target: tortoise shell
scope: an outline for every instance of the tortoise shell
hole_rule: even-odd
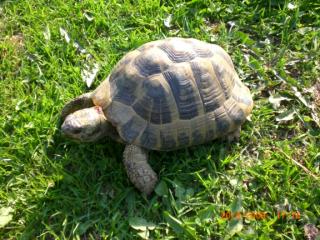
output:
[[[119,62],[109,76],[111,102],[105,110],[108,119],[116,127],[120,137],[126,142],[149,149],[158,150],[171,150],[203,143],[228,134],[240,127],[252,110],[253,102],[249,90],[240,80],[235,70],[230,57],[221,47],[194,39],[174,38],[170,38],[144,44],[139,48],[126,54]]]

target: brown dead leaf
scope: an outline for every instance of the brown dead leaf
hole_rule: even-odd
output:
[[[320,233],[318,229],[312,224],[308,224],[304,225],[304,235],[307,240],[314,240],[318,237],[320,236]]]

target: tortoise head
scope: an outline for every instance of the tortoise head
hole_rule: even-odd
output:
[[[111,125],[107,120],[101,107],[97,106],[93,106],[95,107],[86,108],[76,111],[67,115],[61,127],[62,133],[68,137],[83,142],[91,142],[99,139],[107,135],[108,135],[108,130],[110,129]]]

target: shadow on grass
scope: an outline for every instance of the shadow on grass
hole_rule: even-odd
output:
[[[39,194],[35,208],[26,211],[26,228],[22,235],[26,239],[37,236],[44,235],[48,237],[71,237],[77,235],[87,235],[88,233],[99,236],[107,229],[108,233],[125,238],[129,234],[128,216],[144,216],[150,214],[160,222],[162,218],[162,210],[170,210],[170,201],[166,204],[162,203],[161,211],[153,210],[155,204],[163,199],[155,193],[149,198],[140,194],[129,182],[122,163],[122,153],[124,149],[124,145],[112,141],[106,140],[88,144],[80,144],[72,142],[62,137],[58,130],[53,139],[54,144],[47,148],[47,156],[49,163],[47,171],[48,186],[44,193]],[[224,159],[229,150],[223,144],[217,142],[171,152],[151,152],[150,157],[150,163],[159,174],[161,181],[165,182],[174,194],[176,183],[185,185],[188,189],[192,188],[195,193],[204,189],[196,179],[193,173],[205,169],[212,173],[220,169],[220,160]],[[212,151],[217,152],[213,160],[215,166],[212,166],[212,161],[207,160]]]

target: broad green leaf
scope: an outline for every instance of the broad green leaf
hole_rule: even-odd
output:
[[[149,239],[149,231],[142,231],[140,232],[136,233],[143,239]]]
[[[292,99],[278,95],[270,95],[269,99],[268,99],[269,101],[272,105],[274,109],[278,109],[279,108],[282,101],[287,100],[285,101],[289,101]]]
[[[150,230],[154,230],[156,226],[154,223],[150,222],[149,223],[146,219],[139,217],[131,217],[129,220],[129,225],[134,229],[142,231]]]
[[[301,93],[302,92],[299,92],[297,88],[293,86],[292,89],[294,92],[294,94],[306,107],[311,108],[311,106],[306,100]]]
[[[267,227],[268,226],[269,227],[276,223],[278,221],[277,217],[272,217],[274,218],[271,217],[269,221],[265,223]]]
[[[254,45],[255,43],[256,42],[252,40],[249,36],[249,35],[241,31],[236,31],[235,33],[235,37],[239,39],[240,41],[241,39],[241,42],[250,46]]]
[[[242,209],[242,202],[241,198],[237,197],[239,198],[234,199],[234,200],[231,205],[231,212],[233,213],[240,212]]]
[[[235,218],[231,219],[228,226],[226,235],[225,239],[228,239],[235,235],[236,233],[240,232],[243,228],[243,224],[242,219],[239,220]]]
[[[295,110],[291,109],[289,110],[284,112],[280,114],[276,117],[276,121],[280,122],[284,122],[289,121],[293,119],[294,119],[294,115],[296,114]]]
[[[208,221],[220,216],[219,214],[215,215],[215,211],[216,213],[214,206],[211,205],[206,207],[205,208],[200,210],[197,214],[197,215],[200,219],[202,221]]]
[[[183,227],[183,223],[179,220],[172,216],[171,216],[169,212],[165,211],[164,214],[164,216],[167,222],[172,229],[178,234],[181,234],[186,231],[185,230]]]
[[[183,223],[183,222],[176,218],[171,215],[170,214],[169,212],[165,211],[164,214],[164,216],[167,222],[172,229],[179,235],[185,235],[192,239],[197,239],[196,234],[196,230],[191,227]]]
[[[159,196],[168,196],[168,188],[166,182],[162,180],[161,182],[160,180],[160,182],[155,189],[156,194]]]

